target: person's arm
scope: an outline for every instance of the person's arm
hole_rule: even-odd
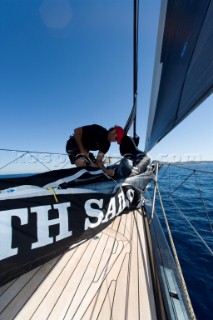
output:
[[[74,129],[74,136],[78,145],[81,155],[82,154],[86,156],[88,156],[88,150],[85,149],[82,142],[83,128],[81,127]]]
[[[100,151],[99,150],[96,161],[97,166],[103,170],[104,172],[105,173],[110,176],[114,176],[114,172],[115,173],[113,169],[107,169],[104,165],[103,163],[104,153]]]

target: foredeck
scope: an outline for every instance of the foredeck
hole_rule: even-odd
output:
[[[20,320],[32,319],[36,320],[51,319],[74,319],[78,320],[83,319],[102,319],[125,319],[134,320],[141,319],[145,320],[156,319],[156,314],[148,255],[142,212],[138,210],[127,214],[117,217],[113,223],[92,239],[70,250],[64,254],[14,280],[0,288],[0,320],[7,320],[15,319]]]

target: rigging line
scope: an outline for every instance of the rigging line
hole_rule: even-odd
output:
[[[201,172],[199,173],[213,174],[213,171],[207,171],[198,169],[194,169],[182,166],[183,165],[177,165],[170,163],[169,164],[169,165],[174,167],[187,170],[192,171]]]
[[[43,163],[37,158],[34,156],[29,152],[27,153],[31,155],[30,156],[40,163],[42,165],[47,169],[50,171],[53,171]]]
[[[201,189],[196,175],[195,173],[195,180],[197,184],[198,189],[200,194],[201,200],[202,198],[203,205],[205,209],[205,211],[210,227],[212,234],[213,232],[213,230],[211,222],[206,206],[204,199],[202,195]]]
[[[181,184],[180,184],[167,196],[170,197],[176,190],[177,192],[177,188],[178,189],[191,177],[194,173],[194,169],[193,172],[182,181]]]
[[[5,165],[1,167],[0,166],[0,170],[3,169],[14,162],[21,158],[26,154],[28,153],[26,151],[25,153],[19,156],[10,162]]]
[[[66,153],[51,152],[45,151],[34,151],[24,150],[8,149],[0,148],[0,151],[7,151],[16,152],[31,153],[37,153],[41,154],[45,153],[50,154],[67,155]]]
[[[164,168],[164,172],[162,168],[159,173],[159,177],[160,177],[166,174],[166,173],[170,168],[170,164],[161,162],[158,162],[160,169],[161,167]]]
[[[132,231],[134,227],[135,221],[136,219],[134,214],[133,213],[133,218],[131,219],[130,230],[127,229],[126,224],[127,223],[126,220],[124,224],[122,217],[123,216],[119,216],[119,221],[115,231],[116,233],[114,237],[113,238],[113,242],[111,252],[112,253],[116,244],[117,238],[117,234],[118,236],[120,226],[122,226],[123,225],[125,230],[128,230],[128,233],[130,237],[130,240],[128,240],[128,243],[131,242],[132,238]],[[105,279],[107,279],[107,275],[108,273],[111,269],[111,264],[110,266],[111,261],[111,257],[112,255],[110,253],[108,260],[107,258],[106,266],[105,264],[103,275],[104,273],[103,280]],[[131,258],[128,263],[128,280],[126,281],[129,281],[129,273],[131,261]],[[98,301],[98,298],[101,293],[101,290],[99,290],[98,294],[96,297],[96,302]],[[92,313],[93,312],[94,314],[95,306],[95,302]],[[127,297],[129,290],[127,285],[127,287]],[[130,248],[130,254],[132,250]],[[117,216],[116,221],[118,218]]]
[[[194,176],[197,186],[200,196],[201,200],[202,200],[203,206],[205,210],[206,215],[208,220],[211,232],[213,233],[212,223],[211,222],[206,205],[204,199],[202,195],[201,189],[196,175],[196,172],[200,172],[199,170],[195,170],[189,169],[193,171],[177,188],[167,196],[169,197],[189,178],[193,173],[194,175]],[[209,172],[203,171],[202,170],[202,174],[203,172],[207,173]]]
[[[176,249],[174,243],[172,235],[164,208],[160,192],[159,188],[157,185],[157,189],[159,197],[162,210],[168,233],[170,241],[170,242],[174,256],[179,274],[180,276],[181,282],[183,289],[184,294],[188,305],[188,309],[190,313],[191,319],[196,319],[191,302],[186,285],[183,275],[180,263],[178,257]]]
[[[198,232],[196,229],[189,220],[184,214],[182,211],[176,204],[172,198],[170,198],[175,207],[178,209],[181,214],[191,227],[194,231],[198,237],[203,243],[212,256],[213,256],[213,252],[206,242]]]

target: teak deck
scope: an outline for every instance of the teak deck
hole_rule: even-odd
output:
[[[138,210],[118,217],[105,229],[95,237],[70,250],[64,254],[14,280],[0,288],[0,320],[53,319],[57,320],[64,319],[86,320],[107,319],[152,320],[156,319],[156,314],[146,240],[142,213]]]

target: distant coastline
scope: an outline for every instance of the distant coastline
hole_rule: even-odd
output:
[[[173,162],[176,164],[213,164],[213,160],[202,160],[200,161],[189,161],[177,162]]]
[[[194,164],[213,164],[213,160],[209,160],[193,161],[180,161],[174,162],[154,160],[155,163],[155,161],[158,162],[165,164],[169,164],[182,165],[191,164],[189,165]]]

